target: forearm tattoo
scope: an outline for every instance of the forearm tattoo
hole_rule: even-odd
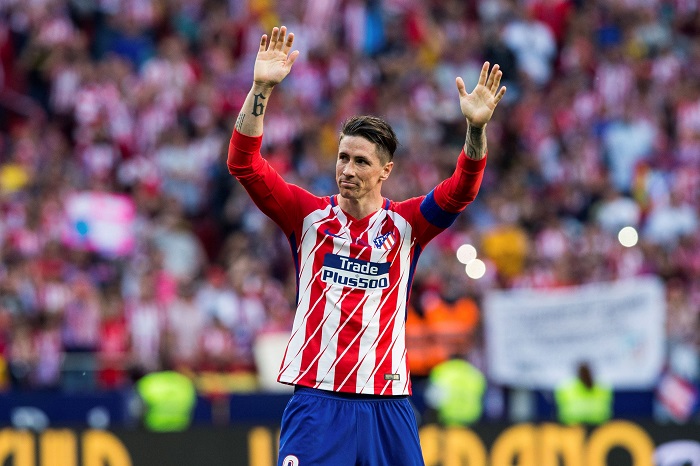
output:
[[[264,107],[262,101],[266,99],[266,97],[261,93],[259,93],[254,95],[254,101],[253,105],[252,114],[253,115],[257,117],[263,115]]]
[[[240,132],[242,130],[243,122],[245,118],[245,114],[241,112],[238,117],[235,124],[235,129]]]
[[[485,156],[487,147],[485,127],[477,127],[470,125],[467,131],[467,135],[465,143],[466,151],[466,155],[473,160],[480,160]]]

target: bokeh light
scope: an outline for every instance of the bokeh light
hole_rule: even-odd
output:
[[[482,278],[486,272],[486,265],[482,260],[478,259],[474,259],[468,263],[465,267],[466,272],[469,278],[476,279]]]
[[[631,226],[623,227],[618,234],[618,239],[621,244],[626,247],[632,247],[636,245],[638,241],[638,233],[635,228]]]
[[[456,254],[458,261],[466,265],[473,261],[477,256],[477,252],[474,246],[470,244],[463,244],[457,249]]]

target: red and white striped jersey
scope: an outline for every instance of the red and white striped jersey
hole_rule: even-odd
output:
[[[259,208],[282,228],[290,243],[297,274],[297,304],[294,324],[278,377],[279,382],[333,391],[368,394],[403,395],[411,393],[405,343],[406,306],[417,260],[426,244],[453,222],[460,211],[475,198],[483,175],[485,159],[475,162],[460,154],[455,173],[427,195],[399,202],[386,199],[382,209],[363,219],[354,219],[339,207],[336,196],[318,197],[295,185],[287,183],[260,155],[262,137],[252,138],[234,132],[229,148],[228,169],[241,183]]]

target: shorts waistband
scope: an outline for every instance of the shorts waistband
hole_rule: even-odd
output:
[[[409,395],[388,395],[366,394],[357,393],[337,392],[296,385],[295,384],[294,393],[307,394],[321,396],[330,398],[350,400],[379,401],[387,401],[407,399]]]

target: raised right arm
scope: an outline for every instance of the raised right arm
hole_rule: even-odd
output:
[[[297,50],[289,54],[293,41],[293,34],[286,35],[286,27],[273,29],[268,45],[267,35],[262,36],[254,70],[254,82],[239,113],[230,142],[227,160],[229,172],[238,179],[260,209],[282,227],[288,234],[292,225],[289,206],[295,199],[290,187],[260,154],[263,130],[263,121],[272,89],[287,76],[295,59],[299,54]]]

